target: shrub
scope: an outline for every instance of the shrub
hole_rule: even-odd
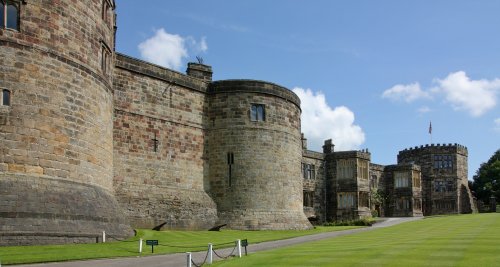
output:
[[[338,221],[328,222],[323,225],[325,226],[370,226],[374,224],[375,223],[375,219],[371,218],[362,218],[364,219],[352,220],[342,221]]]

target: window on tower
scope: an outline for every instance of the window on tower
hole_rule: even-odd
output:
[[[11,98],[11,93],[10,91],[6,89],[2,89],[2,91],[1,102],[3,106],[10,106]]]
[[[21,1],[7,0],[0,0],[0,28],[9,29],[19,30],[19,2]]]
[[[110,0],[103,0],[102,3],[102,18],[107,25],[110,26],[111,26],[112,22],[112,2],[111,4]]]
[[[250,113],[250,117],[251,121],[265,121],[265,106],[262,104],[252,104],[251,107]]]
[[[111,51],[109,47],[103,42],[100,43],[102,43],[101,52],[101,67],[102,71],[104,74],[108,74],[110,70],[111,55]]]
[[[434,163],[434,169],[452,169],[453,167],[453,159],[452,155],[434,155],[434,159],[433,157]]]

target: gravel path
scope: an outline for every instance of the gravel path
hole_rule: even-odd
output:
[[[16,267],[86,267],[90,266],[115,267],[135,267],[139,266],[150,267],[180,267],[187,266],[186,253],[177,253],[175,254],[141,257],[91,260],[66,262],[38,264],[22,265],[16,265]],[[252,244],[247,247],[249,253],[254,253],[260,251],[268,250],[298,244],[347,235],[360,232],[369,231],[379,228],[387,227],[405,222],[421,219],[423,217],[406,217],[404,218],[386,218],[384,221],[377,223],[371,227],[362,228],[350,230],[323,233],[298,237],[289,239]],[[207,252],[196,252],[191,254],[195,263],[202,262],[205,258]],[[222,256],[229,255],[234,248],[216,250]],[[216,255],[213,260],[217,260]]]

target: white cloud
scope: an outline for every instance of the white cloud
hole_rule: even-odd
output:
[[[465,110],[473,116],[481,116],[489,110],[496,106],[497,99],[497,93],[500,88],[500,79],[491,80],[472,80],[462,71],[449,74],[444,80],[434,80],[438,85],[438,92],[444,93],[446,102],[450,103],[455,110]]]
[[[432,111],[428,106],[423,106],[418,109],[417,108],[417,112],[420,114],[423,114],[428,113]]]
[[[202,38],[199,45],[200,51],[205,52],[208,50],[208,46],[206,41],[206,37],[205,36],[203,37]]]
[[[314,92],[310,89],[305,89],[296,87],[292,90],[298,95],[301,100],[301,106],[302,112],[301,116],[302,130],[308,140],[308,148],[311,149],[321,151],[325,139],[332,139],[336,150],[341,150],[358,149],[361,144],[365,141],[365,135],[361,127],[354,124],[355,117],[353,112],[343,105],[332,109],[327,103],[324,95],[320,92]]]
[[[385,90],[382,95],[382,98],[388,98],[395,101],[404,101],[409,103],[414,101],[418,99],[426,98],[430,98],[430,94],[428,92],[421,90],[419,83],[412,83],[414,84],[404,85],[398,84],[389,89]]]
[[[498,118],[494,120],[495,128],[494,126],[495,131],[499,132],[500,134],[500,118]]]
[[[198,43],[193,37],[183,37],[179,35],[166,32],[164,28],[157,29],[153,36],[139,44],[138,48],[143,59],[162,66],[178,70],[183,66],[183,60],[189,56],[189,52],[196,53],[206,52],[208,48],[206,37],[202,37]]]
[[[409,103],[415,100],[426,98],[431,99],[436,96],[440,96],[444,97],[444,102],[449,104],[456,110],[465,110],[473,116],[477,117],[482,115],[496,106],[497,102],[497,96],[500,91],[500,79],[488,80],[471,80],[463,70],[449,74],[445,79],[433,79],[435,86],[426,90],[421,89],[419,83],[415,83],[407,85],[397,85],[383,92],[382,98],[388,98],[392,100],[399,101],[403,100]],[[420,109],[419,113],[427,112],[426,109]]]
[[[204,36],[201,38],[199,42],[194,39],[193,37],[189,36],[184,39],[187,41],[189,49],[191,52],[196,54],[200,53],[205,52],[208,50],[208,46],[206,41],[206,37]]]

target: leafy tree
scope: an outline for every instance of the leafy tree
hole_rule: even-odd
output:
[[[473,178],[472,188],[476,195],[477,199],[482,201],[486,204],[489,203],[489,200],[492,195],[495,196],[497,203],[500,203],[500,149],[498,149],[488,161],[484,163],[482,163]]]
[[[380,189],[376,189],[374,187],[371,191],[372,203],[376,205],[383,205],[385,201],[386,197],[386,195],[384,191]]]

